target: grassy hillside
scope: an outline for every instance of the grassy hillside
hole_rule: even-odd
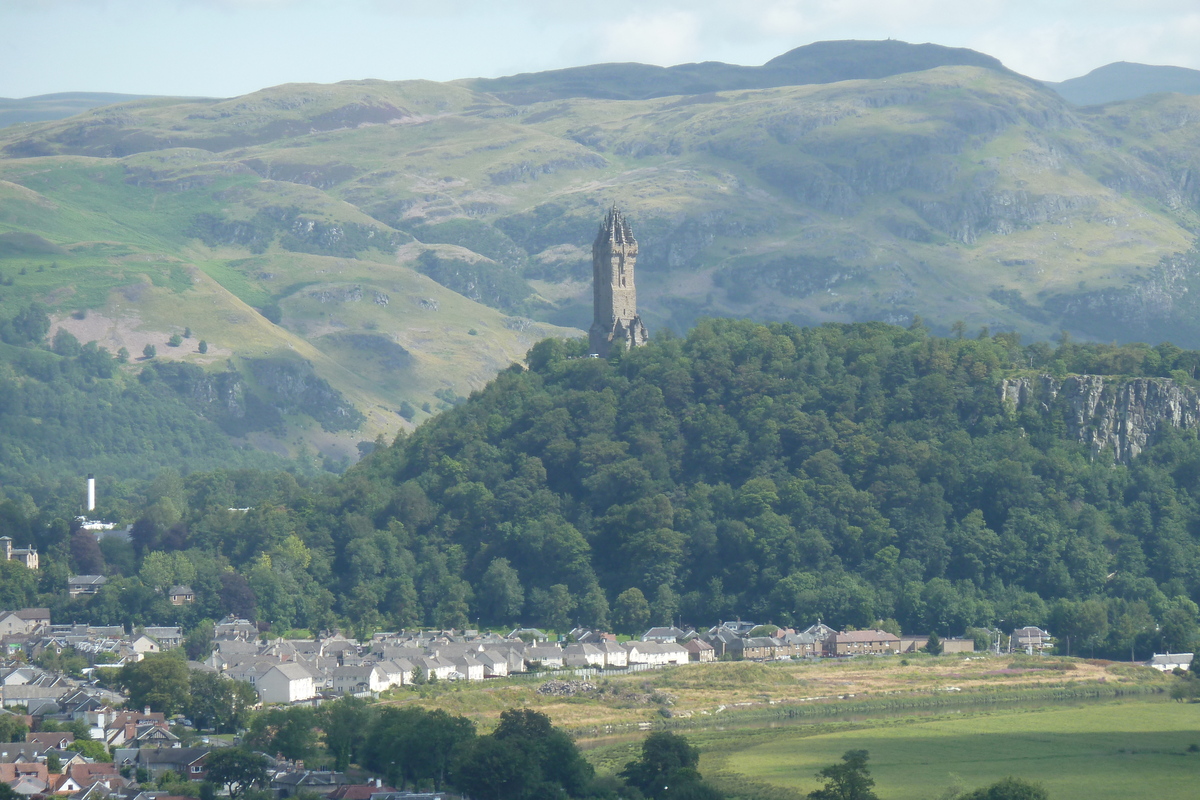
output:
[[[70,328],[70,312],[86,309],[109,346],[141,347],[187,326],[214,347],[185,358],[208,366],[271,354],[300,356],[364,415],[364,426],[332,436],[302,418],[265,446],[292,449],[298,437],[347,454],[354,442],[398,429],[400,409],[415,420],[470,392],[546,334],[567,335],[590,324],[589,244],[606,205],[625,206],[641,244],[638,287],[643,315],[652,328],[687,329],[700,315],[743,316],[799,322],[924,319],[946,333],[956,321],[1047,338],[1066,328],[1078,336],[1200,344],[1193,299],[1200,267],[1193,246],[1200,193],[1195,175],[1197,97],[1159,96],[1083,111],[981,56],[965,63],[958,51],[927,53],[896,42],[897,52],[872,67],[883,77],[628,100],[580,97],[561,74],[536,79],[554,98],[537,103],[487,83],[371,82],[282,86],[227,100],[150,99],[96,109],[74,118],[0,131],[0,306],[40,299]],[[843,77],[852,43],[828,43],[823,49],[794,51],[769,64],[813,81]]]

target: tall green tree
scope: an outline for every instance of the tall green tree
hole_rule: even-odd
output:
[[[418,786],[424,782],[439,787],[443,784],[458,748],[475,737],[474,723],[465,718],[451,715],[442,710],[429,711],[414,707],[386,707],[373,716],[363,748],[364,766],[384,775],[398,788]]]
[[[629,786],[634,787],[646,797],[658,799],[663,798],[706,797],[715,795],[716,791],[704,785],[698,770],[700,752],[684,736],[670,732],[656,732],[649,735],[643,742],[639,759],[627,763],[620,774]]]
[[[818,772],[816,776],[824,781],[825,786],[808,794],[809,800],[879,800],[872,790],[875,783],[867,766],[869,756],[867,750],[851,750],[842,755],[842,763],[828,766]]]
[[[313,709],[302,706],[293,706],[288,708],[270,708],[255,715],[251,723],[245,740],[249,746],[270,753],[278,753],[291,760],[306,760],[315,755],[318,743],[317,714]]]
[[[198,729],[212,728],[218,733],[235,733],[249,724],[252,709],[258,702],[257,693],[249,683],[233,680],[216,673],[192,670],[189,679],[189,699],[184,711]]]
[[[645,630],[650,618],[650,608],[643,593],[635,586],[622,592],[617,596],[613,606],[612,619],[614,627],[620,632],[630,634],[637,634]]]
[[[482,800],[521,800],[530,796],[535,787],[540,786],[538,765],[533,761],[531,755],[515,742],[498,739],[493,736],[482,736],[465,743],[456,754],[451,773],[452,784],[465,795]]]
[[[345,696],[333,702],[322,705],[318,712],[318,721],[324,734],[325,747],[334,758],[334,769],[338,771],[346,771],[352,762],[359,759],[367,733],[367,727],[370,715],[366,702],[361,699],[350,696]]]
[[[229,796],[236,799],[253,787],[265,785],[267,779],[266,760],[262,755],[242,747],[215,748],[210,752],[206,760],[206,781],[221,787],[228,791]]]
[[[481,615],[493,622],[507,623],[519,620],[525,601],[524,589],[517,572],[507,558],[497,558],[492,560],[481,579],[478,597]]]
[[[129,663],[121,668],[117,676],[118,684],[128,692],[130,705],[137,708],[147,707],[170,716],[183,710],[189,702],[190,674],[181,652],[147,654],[142,661]]]

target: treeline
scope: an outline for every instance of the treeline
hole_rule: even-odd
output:
[[[68,495],[77,507],[82,496],[78,487],[83,475],[90,471],[115,479],[148,478],[165,467],[181,470],[209,469],[230,465],[279,470],[288,464],[282,459],[235,446],[216,424],[206,419],[175,388],[157,379],[158,374],[151,366],[135,374],[119,369],[131,359],[124,349],[115,354],[93,342],[81,344],[69,331],[59,329],[49,345],[42,345],[51,324],[44,307],[34,304],[17,312],[11,319],[0,319],[0,480],[8,497],[24,505],[31,516],[33,508],[59,507],[59,480],[69,477],[76,482]]]
[[[413,705],[371,705],[350,696],[314,709],[302,707],[268,709],[256,715],[243,741],[246,747],[312,763],[314,759],[343,771],[355,763],[377,774],[397,789],[451,789],[479,800],[521,800],[525,798],[654,798],[658,800],[720,800],[722,794],[705,781],[698,769],[699,751],[680,735],[663,732],[651,734],[644,744],[639,758],[628,763],[618,775],[598,777],[571,737],[553,725],[549,717],[532,709],[512,709],[501,712],[498,725],[490,733],[479,735],[472,720],[437,709],[429,710]]]
[[[1046,625],[1076,652],[1117,655],[1187,647],[1196,636],[1200,579],[1200,446],[1194,431],[1170,431],[1125,468],[1069,439],[1064,409],[1004,406],[997,388],[1001,377],[1044,372],[1170,377],[1192,386],[1200,354],[1170,346],[1021,343],[1015,334],[933,337],[919,324],[906,329],[876,323],[809,328],[720,320],[703,322],[684,339],[659,337],[649,346],[605,360],[582,358],[584,343],[547,340],[470,399],[371,455],[332,485],[301,486],[294,478],[229,472],[168,476],[129,511],[137,523],[128,550],[106,544],[104,567],[122,577],[123,602],[107,594],[69,607],[72,618],[152,623],[159,612],[198,619],[238,607],[279,629],[341,626],[356,630],[534,623],[561,631],[580,623],[630,631],[678,619],[698,625],[735,617],[807,625],[819,617],[838,627],[886,626],[945,635],[985,626]],[[146,566],[173,554],[171,580],[194,577],[200,601],[194,610],[164,610]]]

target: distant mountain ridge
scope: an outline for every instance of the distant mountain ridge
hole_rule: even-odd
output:
[[[12,317],[35,301],[48,307],[57,330],[135,355],[156,346],[158,362],[182,362],[215,379],[177,381],[177,389],[256,448],[295,455],[308,446],[337,463],[383,435],[457,404],[545,337],[578,335],[592,323],[590,244],[597,224],[614,201],[626,212],[639,242],[638,309],[650,331],[685,332],[702,317],[744,317],[797,323],[884,321],[909,325],[917,314],[936,332],[1015,331],[1042,341],[1060,335],[1200,346],[1200,152],[1190,120],[1200,119],[1200,97],[1160,93],[1133,103],[1078,109],[1052,89],[973,51],[888,41],[819,43],[792,51],[759,67],[609,65],[479,82],[364,81],[283,85],[228,99],[159,98],[94,109],[70,119],[8,127],[0,135],[0,316]],[[253,397],[265,401],[291,389],[268,417],[250,414]],[[685,92],[651,99],[601,99],[619,89],[627,94]],[[784,78],[806,84],[706,91]],[[263,370],[264,359],[294,368]]]
[[[892,39],[880,41],[847,40],[819,42],[799,47],[756,67],[713,62],[694,63],[665,67],[636,63],[608,63],[488,79],[472,79],[461,82],[471,88],[517,105],[571,98],[588,98],[618,100],[637,100],[679,95],[695,95],[722,91],[771,88],[796,85],[821,84],[860,79],[876,79],[945,66],[979,66],[1016,77],[996,58],[965,48],[953,48],[929,43],[915,44]]]
[[[76,115],[97,107],[151,98],[151,95],[87,92],[64,92],[20,98],[0,98],[0,128],[21,123],[56,120]]]
[[[1111,102],[1137,99],[1146,95],[1171,92],[1189,95],[1200,95],[1200,71],[1176,66],[1152,65],[1130,62],[1116,62],[1098,68],[1085,75],[1057,83],[1045,83],[1071,103],[1082,106],[1099,105]]]

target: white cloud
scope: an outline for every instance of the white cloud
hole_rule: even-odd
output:
[[[598,43],[598,53],[603,61],[635,61],[666,66],[701,59],[703,55],[699,40],[700,22],[695,14],[680,10],[668,10],[648,13],[636,12],[600,25],[600,37]]]
[[[1196,0],[739,0],[606,0],[602,5],[560,0],[437,0],[126,0],[0,0],[0,28],[11,34],[0,52],[0,95],[19,96],[87,87],[99,90],[177,92],[226,95],[289,80],[337,80],[368,75],[392,79],[490,76],[610,61],[638,61],[663,65],[708,60],[757,65],[796,47],[825,39],[898,39],[972,48],[994,56],[1016,70],[1041,79],[1062,80],[1119,59],[1200,68],[1200,10]],[[224,46],[222,65],[211,61],[215,41]]]
[[[1082,75],[1102,65],[1118,61],[1173,65],[1200,69],[1200,54],[1194,44],[1200,36],[1200,13],[1190,11],[1151,20],[1127,20],[1118,26],[1113,19],[1067,21],[1062,20],[1022,29],[1011,26],[975,36],[970,46],[999,58],[1016,71],[1045,80],[1061,80]]]

